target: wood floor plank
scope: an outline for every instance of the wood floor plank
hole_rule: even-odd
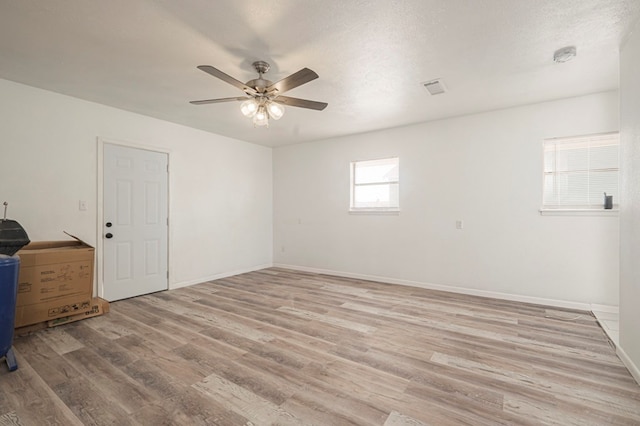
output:
[[[131,417],[138,424],[143,426],[156,425],[174,426],[178,425],[201,426],[240,426],[244,425],[251,426],[250,422],[244,417],[226,408],[216,400],[189,386],[186,390],[171,398],[160,401],[151,406],[145,406]]]
[[[71,378],[78,376],[80,374],[79,369],[69,363],[60,355],[55,352],[40,336],[44,333],[39,333],[34,335],[24,336],[14,341],[14,346],[29,363],[32,368],[37,372],[38,376],[46,382],[49,387],[65,382]],[[20,370],[20,362],[18,365]]]
[[[118,318],[118,315],[110,315],[91,318],[84,321],[84,324],[89,327],[98,332],[107,339],[114,340],[118,338],[135,334],[135,330],[131,327],[129,322],[123,322],[122,318]]]
[[[350,426],[362,424],[350,416],[338,413],[334,411],[329,407],[323,406],[314,401],[310,401],[302,399],[295,394],[281,406],[288,412],[300,419],[305,419],[306,424],[315,425],[323,425]]]
[[[133,336],[128,336],[126,341],[119,341],[118,344],[132,348],[141,356],[140,361],[146,362],[160,369],[171,377],[174,381],[183,385],[189,386],[199,381],[209,374],[209,369],[198,365],[190,360],[176,353],[177,347],[167,351],[157,351],[137,342],[132,342]]]
[[[78,322],[65,325],[65,330],[77,340],[82,341],[85,347],[89,347],[102,358],[114,365],[122,366],[135,361],[138,358],[125,349],[113,344],[111,340],[105,337],[100,333],[92,329],[82,322]]]
[[[215,327],[257,342],[267,342],[276,338],[273,335],[263,332],[256,328],[247,326],[241,322],[235,321],[227,317],[212,315],[211,309],[208,309],[205,305],[195,304],[192,302],[185,302],[180,299],[165,295],[165,292],[148,299],[159,306],[177,313],[194,318],[200,319],[204,327],[208,328]]]
[[[118,402],[105,397],[98,387],[94,385],[91,381],[81,377],[76,377],[55,386],[52,389],[58,396],[81,421],[85,425],[103,425],[128,424],[129,415]]]
[[[15,338],[14,345],[19,356],[20,370],[11,373],[0,367],[0,424],[175,425],[260,425],[285,424],[417,426],[426,425],[631,425],[640,424],[640,388],[618,357],[594,317],[587,312],[464,295],[276,268],[267,269],[112,303],[109,314]]]
[[[240,386],[221,377],[214,374],[193,385],[194,388],[212,397],[223,404],[227,408],[245,417],[257,425],[270,425],[274,424],[283,425],[299,425],[304,424],[303,420],[296,417],[278,405],[271,402],[255,394],[244,387]]]
[[[582,388],[577,388],[539,379],[530,374],[515,371],[446,355],[435,353],[431,361],[444,364],[458,368],[475,371],[481,371],[485,374],[516,385],[524,385],[554,395],[555,405],[562,401],[566,402],[568,407],[572,400],[580,400],[584,410],[579,410],[576,405],[572,418],[576,416],[583,417],[585,421],[591,419],[597,419],[605,424],[613,419],[622,418],[617,414],[630,414],[630,420],[640,423],[640,417],[637,413],[637,409],[621,410],[621,405],[627,407],[629,402],[613,395],[593,391]]]
[[[392,411],[383,426],[424,426],[427,424],[420,421],[395,411]]]
[[[120,407],[128,414],[135,412],[142,406],[153,403],[153,395],[149,393],[148,389],[135,381],[116,366],[107,361],[94,352],[87,348],[83,348],[65,355],[65,359],[77,366],[81,366],[80,370],[83,376],[96,387],[100,389],[100,394]],[[132,363],[122,365],[122,368],[131,368]]]
[[[14,411],[1,415],[0,416],[0,426],[24,426],[24,424],[20,419],[15,411]]]
[[[187,387],[162,369],[143,359],[139,360],[127,365],[123,368],[124,373],[140,385],[151,400],[150,403],[159,400],[167,399],[176,395],[183,391]]]
[[[277,311],[284,312],[311,320],[330,324],[336,326],[364,333],[373,333],[377,328],[363,324],[334,317],[327,315],[320,314],[310,311],[287,307],[281,307]]]
[[[20,352],[16,351],[17,362],[19,366],[18,370],[9,373],[3,370],[0,376],[0,396],[13,407],[12,415],[6,418],[12,421],[16,420],[25,425],[37,425],[41,424],[62,425],[82,425],[81,420],[77,417],[66,403],[42,378],[32,367],[29,363],[28,358],[22,356]]]
[[[124,334],[113,334],[107,331],[109,334],[105,336],[115,341],[126,341],[129,337],[133,340],[139,339],[147,344],[147,349],[154,349],[160,351],[169,350],[189,342],[183,334],[177,335],[160,330],[157,328],[137,321],[133,321],[127,315],[117,311],[114,307],[109,314],[99,318],[103,325],[99,328],[91,327],[104,334],[103,330],[108,330],[111,324],[115,324],[117,328],[121,327],[126,324],[127,329],[131,332]]]
[[[220,301],[216,299],[211,299],[207,300],[200,300],[196,302],[240,315],[244,315],[257,321],[261,321],[267,324],[287,330],[294,331],[315,338],[322,340],[327,343],[337,343],[347,340],[356,340],[362,337],[362,333],[352,330],[330,324],[325,324],[285,312],[264,308],[261,304],[255,305],[251,305],[244,302],[238,302]]]
[[[84,344],[80,342],[67,333],[63,328],[55,328],[44,329],[38,336],[54,351],[59,355],[63,355],[67,353],[84,347]]]

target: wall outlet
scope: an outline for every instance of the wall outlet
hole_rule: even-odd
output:
[[[463,220],[456,220],[456,229],[460,230],[463,229],[464,223],[463,225]]]

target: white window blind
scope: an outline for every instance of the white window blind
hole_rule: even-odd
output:
[[[391,158],[372,160],[351,162],[351,196],[350,211],[397,211],[399,208],[399,159],[395,157]]]
[[[604,203],[604,193],[613,196],[614,205],[618,205],[619,155],[619,133],[614,133],[607,134],[562,138],[547,139],[543,141],[544,166],[543,175],[543,209],[603,209]]]

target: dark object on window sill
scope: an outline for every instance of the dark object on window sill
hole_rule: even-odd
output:
[[[613,205],[613,195],[607,195],[605,191],[604,196],[604,209],[612,209]]]

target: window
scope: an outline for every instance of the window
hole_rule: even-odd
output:
[[[399,211],[399,159],[395,157],[383,159],[351,162],[351,196],[350,211],[371,211],[375,212],[384,211]]]
[[[602,210],[604,205],[604,193],[613,196],[614,206],[618,204],[619,133],[603,134],[577,137],[548,139],[543,142],[544,167],[543,172],[543,203],[542,210]]]

